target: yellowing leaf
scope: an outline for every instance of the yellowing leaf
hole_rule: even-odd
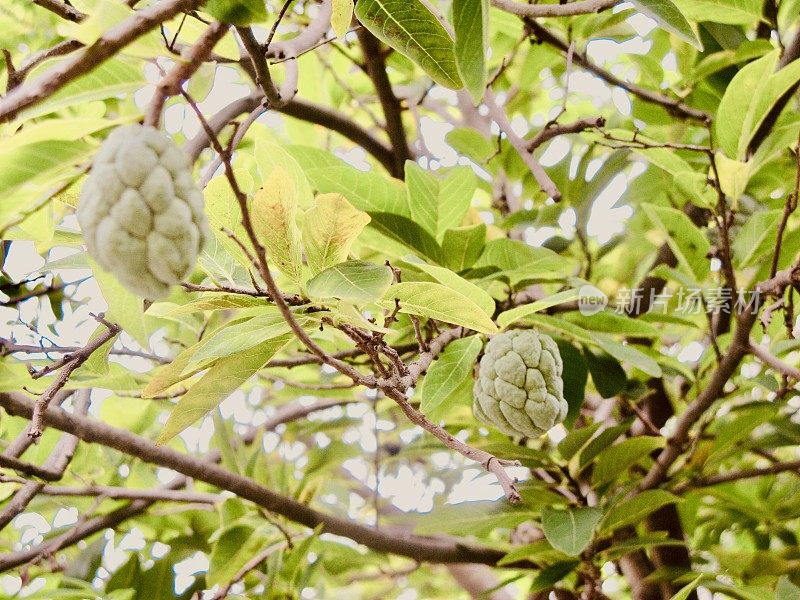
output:
[[[348,30],[353,16],[354,4],[353,0],[332,0],[331,26],[338,37],[343,37]]]
[[[472,300],[458,292],[438,283],[426,282],[409,282],[394,285],[388,290],[379,304],[390,309],[395,306],[395,298],[400,302],[400,312],[432,318],[445,322],[462,326],[483,333],[495,333],[499,330],[488,315]]]
[[[296,220],[298,209],[297,190],[288,172],[278,164],[256,194],[252,209],[253,223],[260,243],[264,245],[271,263],[297,284],[301,286],[301,261],[300,232]]]
[[[716,168],[719,175],[719,181],[720,187],[724,194],[732,199],[734,204],[735,210],[737,201],[745,191],[751,174],[749,163],[728,158],[723,152],[717,152],[715,158]]]
[[[355,209],[341,194],[323,194],[316,197],[314,206],[306,212],[302,230],[304,247],[308,264],[315,275],[327,268],[347,260],[350,248],[362,230],[370,221],[370,217],[365,212]]]

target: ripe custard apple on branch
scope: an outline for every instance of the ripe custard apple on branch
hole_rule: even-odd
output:
[[[487,344],[484,355],[479,363],[478,376],[474,386],[473,412],[477,418],[511,436],[537,437],[565,419],[568,409],[563,393],[562,369],[563,365],[558,346],[550,336],[530,330],[512,330],[492,337]]]
[[[130,291],[149,300],[156,300],[169,294],[170,286],[179,282],[192,273],[197,256],[209,236],[207,220],[203,210],[203,196],[193,179],[190,159],[167,135],[152,127],[133,124],[118,127],[105,140],[94,158],[90,172],[81,192],[77,214],[88,252],[102,268],[112,273]]]

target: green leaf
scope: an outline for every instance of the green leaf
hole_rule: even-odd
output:
[[[734,236],[733,243],[734,256],[739,268],[745,268],[754,265],[762,256],[768,252],[774,251],[777,234],[778,224],[783,213],[781,209],[757,212],[749,216],[746,222]]]
[[[264,366],[271,358],[285,347],[294,338],[291,333],[268,340],[249,350],[217,361],[182,397],[171,413],[157,440],[157,444],[164,444],[216,407]]]
[[[678,7],[670,0],[631,0],[635,7],[641,12],[654,19],[667,30],[673,33],[699,50],[703,51],[703,45],[697,37],[687,19]]]
[[[604,398],[610,398],[614,396],[625,387],[627,380],[627,376],[618,360],[605,353],[596,354],[585,348],[583,354],[584,354],[592,380],[599,394]]]
[[[527,316],[546,309],[560,304],[577,300],[579,296],[579,289],[569,289],[552,295],[531,303],[519,306],[501,313],[497,318],[497,323],[501,328],[505,328]]]
[[[486,57],[488,48],[489,20],[489,0],[453,0],[452,7],[452,19],[455,32],[455,55],[460,76],[476,105],[482,100],[486,84]]]
[[[579,351],[572,344],[556,338],[557,344],[564,364],[569,366],[562,374],[564,397],[568,404],[569,409],[564,422],[566,427],[571,427],[579,414],[585,398],[585,389],[588,378],[587,363]]]
[[[796,585],[785,575],[780,577],[778,581],[775,593],[775,600],[800,600],[800,588]]]
[[[445,266],[455,271],[460,272],[473,266],[480,256],[484,247],[487,229],[485,224],[481,224],[449,229],[445,231],[441,247],[445,260]]]
[[[642,352],[638,350],[631,344],[622,344],[610,338],[600,334],[593,334],[594,341],[605,351],[622,362],[626,362],[639,369],[646,374],[655,377],[662,377],[662,371],[657,362]]]
[[[728,24],[750,24],[761,19],[763,2],[759,0],[673,0],[674,4],[680,9],[687,19],[698,22],[707,21]]]
[[[447,505],[436,509],[418,519],[415,532],[423,535],[448,533],[459,534],[480,535],[484,532],[488,532],[500,527],[507,528],[512,528],[522,522],[533,518],[534,514],[523,502],[515,505],[507,502],[481,501],[467,501],[452,505]]]
[[[312,185],[321,193],[341,193],[358,209],[368,212],[384,212],[410,216],[406,198],[405,184],[397,180],[380,174],[374,171],[365,172],[358,170],[324,150],[300,145],[289,145],[284,148],[297,162]]]
[[[407,161],[405,167],[408,201],[412,219],[419,224],[438,240],[442,239],[447,229],[459,226],[470,205],[476,186],[476,178],[473,171],[467,167],[459,167],[450,171],[441,182],[432,174],[411,161]]]
[[[599,454],[592,478],[593,485],[600,485],[616,478],[630,467],[649,455],[653,450],[663,447],[665,438],[652,436],[643,436],[625,440],[616,445],[606,449]]]
[[[348,261],[326,269],[312,279],[307,282],[307,290],[310,296],[316,298],[337,298],[358,304],[374,302],[384,294],[391,284],[393,279],[392,271],[388,267],[363,261]]]
[[[203,10],[215,18],[216,20],[238,26],[246,26],[255,22],[262,22],[267,19],[267,15],[265,3],[261,0],[208,0],[205,4]]]
[[[592,539],[594,528],[602,516],[602,510],[596,507],[581,507],[564,510],[555,509],[550,507],[544,507],[541,514],[542,528],[547,539],[554,548],[570,556],[577,556],[588,546]]]
[[[0,194],[8,195],[21,185],[38,183],[47,184],[48,189],[55,175],[76,166],[91,155],[94,147],[82,141],[51,140],[35,142],[17,147],[13,146],[0,148],[0,160],[4,166],[0,174]],[[29,206],[20,206],[19,209],[29,209]],[[11,198],[4,201],[10,202]]]
[[[728,158],[724,153],[717,152],[715,157],[716,169],[719,176],[719,184],[722,192],[732,200],[734,211],[738,205],[738,200],[744,193],[747,187],[751,174],[751,170],[752,164]]]
[[[355,6],[355,13],[360,22],[373,34],[385,43],[421,66],[426,73],[436,82],[451,89],[461,89],[463,85],[457,68],[453,40],[440,22],[420,0],[360,0]]]
[[[710,263],[707,257],[710,246],[709,242],[698,227],[694,225],[687,215],[681,211],[670,207],[655,206],[650,204],[643,204],[642,207],[651,222],[659,228],[667,238],[667,242],[683,269],[698,281],[704,281],[710,270]]]
[[[271,263],[298,285],[302,286],[302,255],[300,241],[300,231],[297,224],[298,202],[297,190],[288,172],[279,165],[273,171],[264,185],[256,194],[252,208],[253,225],[260,243],[267,249],[267,256]]]
[[[126,94],[132,93],[147,83],[140,65],[121,58],[113,58],[101,64],[87,74],[69,83],[44,101],[25,110],[16,117],[20,120],[24,120],[48,114],[72,106],[84,105],[97,100],[103,100]],[[30,77],[35,78],[35,70]]]
[[[688,600],[691,594],[699,585],[702,580],[705,576],[703,575],[698,575],[693,581],[682,588],[675,594],[672,596],[671,600]]]
[[[118,324],[123,330],[134,338],[140,346],[149,350],[149,330],[147,326],[143,300],[123,287],[112,274],[102,269],[93,259],[89,258],[89,263],[100,290],[108,306],[105,316],[109,321]]]
[[[420,261],[404,259],[401,265],[415,270],[424,272],[438,282],[470,299],[481,308],[486,315],[491,317],[495,310],[495,302],[491,295],[487,292],[473,283],[463,278],[447,268],[428,264]]]
[[[327,268],[347,260],[351,246],[365,226],[369,223],[370,218],[365,212],[355,209],[341,194],[324,194],[316,197],[314,206],[306,212],[303,222],[302,234],[306,258],[314,276]]]
[[[532,583],[529,592],[531,595],[550,590],[558,583],[562,581],[580,565],[580,561],[560,561],[545,568],[540,571]]]
[[[332,0],[331,27],[339,38],[343,37],[349,29],[352,20],[354,9],[354,4],[353,0]]]
[[[206,578],[206,584],[210,587],[217,585],[223,586],[231,582],[249,561],[269,543],[265,534],[269,531],[268,526],[262,526],[257,529],[245,523],[239,523],[226,528],[214,543],[209,560],[209,566]]]
[[[237,323],[229,323],[219,328],[200,342],[198,350],[192,355],[188,363],[184,368],[184,373],[196,371],[207,366],[213,361],[249,350],[270,339],[283,336],[292,330],[279,311],[272,309],[268,312]],[[303,318],[297,318],[301,326],[306,324],[308,320]]]
[[[388,309],[392,309],[395,305],[395,299],[400,301],[400,312],[436,319],[448,323],[465,327],[483,333],[496,333],[498,329],[489,316],[474,302],[469,298],[441,284],[428,282],[411,282],[396,284],[390,287],[379,304]]]
[[[729,157],[741,161],[746,160],[749,143],[777,101],[800,80],[800,59],[775,72],[780,51],[776,50],[769,54],[744,66],[733,78],[726,89],[718,108],[715,128],[719,145]]]
[[[467,338],[456,340],[447,345],[444,351],[428,370],[419,389],[420,399],[420,409],[423,413],[428,414],[435,410],[467,379],[471,378],[472,371],[482,347],[482,342],[478,336],[471,336]]]
[[[621,501],[608,510],[602,524],[602,530],[610,532],[628,525],[633,525],[642,521],[645,517],[666,505],[681,502],[680,498],[664,490],[656,489],[652,490],[646,490],[629,499]]]
[[[288,176],[295,191],[298,205],[303,210],[310,208],[314,197],[307,173],[294,155],[290,152],[288,148],[273,141],[271,134],[262,127],[258,126],[252,129],[255,136],[254,155],[256,171],[253,175],[257,176],[259,186],[265,186],[276,171],[284,178]],[[319,190],[324,193],[328,190]]]
[[[434,237],[412,219],[396,214],[381,212],[369,212],[371,219],[370,226],[384,235],[399,242],[419,255],[441,264],[444,260],[441,248]]]

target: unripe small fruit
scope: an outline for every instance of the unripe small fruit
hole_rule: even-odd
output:
[[[152,127],[134,124],[119,127],[112,132],[100,147],[81,193],[77,214],[88,252],[102,268],[111,272],[130,291],[149,300],[155,300],[167,296],[171,287],[192,273],[198,255],[209,236],[207,220],[203,208],[203,195],[193,180],[190,160],[169,136]]]
[[[474,385],[473,412],[477,418],[511,436],[537,437],[565,419],[569,407],[563,396],[562,361],[557,344],[550,336],[530,330],[513,330],[491,337],[479,365],[479,373]]]

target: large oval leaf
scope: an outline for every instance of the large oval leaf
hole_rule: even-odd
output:
[[[386,308],[393,308],[397,299],[400,303],[400,312],[437,319],[444,322],[462,326],[483,333],[495,333],[499,330],[492,320],[477,304],[467,297],[441,284],[429,282],[409,282],[395,285],[390,288],[379,303]]]
[[[355,13],[360,22],[374,35],[393,48],[421,66],[432,79],[443,86],[453,89],[461,89],[463,85],[456,63],[454,41],[436,17],[425,6],[420,0],[360,0],[355,6]]]

